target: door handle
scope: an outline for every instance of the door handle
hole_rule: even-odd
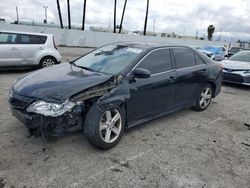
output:
[[[170,76],[169,79],[170,83],[173,83],[175,81],[175,77],[174,76]]]

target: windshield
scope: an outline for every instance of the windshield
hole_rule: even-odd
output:
[[[133,48],[126,46],[122,45],[118,45],[112,44],[113,45],[108,45],[100,48],[82,57],[74,62],[75,65],[88,68],[94,71],[109,74],[116,74],[120,72],[124,69],[138,56],[138,54],[142,52],[142,50],[138,48]]]
[[[229,57],[230,60],[239,61],[250,62],[250,51],[241,51],[237,53],[230,58]]]

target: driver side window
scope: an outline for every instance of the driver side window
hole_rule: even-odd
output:
[[[170,50],[168,49],[160,49],[152,52],[139,64],[138,68],[141,68],[149,70],[151,73],[152,74],[160,73],[166,71],[168,71],[172,69],[172,63],[171,59]]]

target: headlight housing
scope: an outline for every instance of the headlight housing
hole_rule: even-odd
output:
[[[75,105],[75,103],[71,102],[68,100],[67,100],[63,103],[59,104],[46,102],[44,101],[37,101],[33,103],[29,106],[28,106],[27,110],[28,112],[40,114],[46,116],[56,117],[61,115],[68,111],[70,111]]]

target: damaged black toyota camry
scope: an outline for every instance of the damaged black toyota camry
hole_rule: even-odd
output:
[[[220,65],[214,62],[199,52],[191,48],[182,46],[166,46],[158,44],[128,43],[114,43],[99,48],[71,62],[53,66],[40,70],[32,72],[16,80],[13,85],[9,94],[9,102],[11,111],[16,118],[26,125],[30,134],[43,137],[64,135],[66,133],[82,129],[88,141],[93,145],[102,149],[108,149],[113,147],[120,139],[125,129],[145,122],[177,110],[184,108],[192,107],[201,111],[206,109],[211,102],[212,98],[216,97],[220,92],[222,79],[222,69]]]

